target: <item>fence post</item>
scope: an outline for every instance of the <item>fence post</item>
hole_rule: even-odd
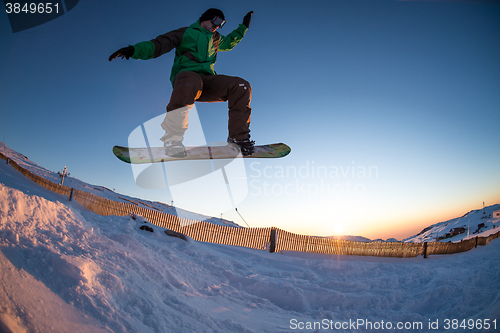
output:
[[[424,242],[423,257],[426,258],[427,258],[427,242]]]
[[[477,248],[478,244],[478,236],[476,236],[475,241],[475,248]]]
[[[270,237],[270,247],[269,251],[270,253],[274,253],[276,248],[276,229],[272,228],[271,230]]]
[[[6,164],[9,164],[10,160],[10,158],[7,158],[6,160]]]
[[[71,188],[71,192],[69,197],[69,201],[73,201],[74,197],[74,188]]]

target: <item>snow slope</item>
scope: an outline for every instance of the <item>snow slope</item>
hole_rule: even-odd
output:
[[[497,204],[480,209],[471,211],[459,218],[451,219],[451,220],[435,224],[426,228],[417,235],[411,237],[404,240],[404,242],[423,242],[428,241],[432,242],[439,238],[440,242],[457,242],[478,236],[486,237],[499,231],[498,227],[500,227],[500,218],[492,218],[493,211],[500,210],[500,204]],[[456,228],[463,228],[464,232],[451,237],[446,237],[446,234],[450,233],[451,230]]]
[[[183,240],[165,235],[160,228],[150,225],[154,232],[138,229],[146,221],[124,217],[96,215],[63,196],[55,194],[28,180],[8,165],[0,162],[0,332],[315,332],[320,332],[344,326],[343,332],[428,332],[429,322],[438,322],[438,332],[494,332],[492,325],[495,319],[498,332],[500,323],[500,241],[494,240],[487,246],[454,255],[410,258],[406,259],[323,255],[299,253],[272,254],[264,251]],[[446,329],[446,319],[460,319],[489,320],[490,330]],[[398,322],[409,329],[396,329]]]
[[[83,191],[88,192],[107,199],[120,202],[137,204],[138,206],[163,212],[168,214],[181,216],[188,219],[204,221],[225,226],[236,227],[242,227],[231,221],[219,218],[207,216],[184,210],[159,202],[154,202],[146,200],[134,198],[129,196],[117,193],[112,190],[102,186],[93,185],[83,182],[78,179],[69,176],[64,179],[64,185]],[[38,165],[23,155],[11,149],[0,141],[0,153],[16,161],[22,167],[37,175],[56,183],[61,183],[61,178],[57,172],[50,171]]]

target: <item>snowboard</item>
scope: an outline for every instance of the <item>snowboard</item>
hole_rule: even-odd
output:
[[[163,147],[135,148],[131,148],[120,146],[113,146],[113,154],[119,159],[127,163],[138,164],[165,162],[173,161],[190,160],[219,159],[248,158],[280,158],[286,156],[291,152],[291,148],[287,145],[283,143],[274,143],[276,144],[256,145],[253,155],[244,156],[231,145],[219,146],[186,146],[187,157],[173,157],[166,155]]]

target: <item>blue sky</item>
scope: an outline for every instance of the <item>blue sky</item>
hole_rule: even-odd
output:
[[[292,153],[282,160],[245,160],[249,194],[237,208],[251,227],[274,226],[298,233],[329,235],[338,232],[376,238],[402,238],[411,236],[430,224],[462,215],[469,210],[500,202],[500,3],[496,1],[391,1],[387,0],[295,1],[113,1],[109,2],[81,0],[72,10],[57,19],[25,31],[12,33],[6,13],[0,16],[0,37],[3,43],[0,58],[0,140],[39,164],[55,172],[67,166],[72,176],[93,184],[105,186],[125,194],[169,203],[172,199],[168,190],[146,190],[135,185],[130,166],[117,160],[111,152],[113,145],[127,145],[128,135],[139,125],[163,113],[172,91],[169,79],[173,52],[149,61],[106,60],[111,53],[124,46],[153,38],[160,34],[191,24],[208,8],[215,7],[224,11],[228,23],[220,32],[226,35],[239,24],[249,10],[255,11],[250,28],[242,42],[233,51],[218,54],[217,73],[243,77],[253,85],[251,137],[258,143],[284,142],[292,146]],[[196,105],[207,141],[224,141],[227,136],[227,107],[225,103]],[[222,212],[223,217],[245,225],[233,210]]]

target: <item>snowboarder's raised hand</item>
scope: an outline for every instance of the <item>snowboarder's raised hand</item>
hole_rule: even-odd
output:
[[[246,14],[243,20],[243,23],[248,29],[251,21],[251,18],[254,12],[252,11],[250,11],[250,12]]]
[[[118,57],[125,58],[128,60],[134,54],[135,50],[133,46],[127,46],[129,47],[122,48],[115,52],[109,57],[109,61],[110,61],[117,58]]]

